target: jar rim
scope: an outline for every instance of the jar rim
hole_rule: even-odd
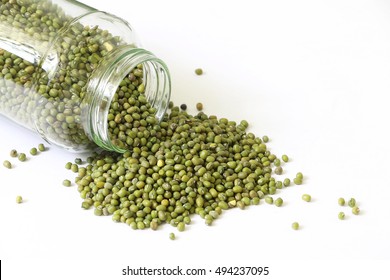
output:
[[[152,107],[156,109],[156,117],[160,122],[164,116],[168,106],[171,94],[171,84],[169,71],[165,63],[150,52],[144,49],[128,45],[120,46],[103,59],[92,73],[87,84],[85,97],[81,105],[81,116],[87,136],[99,146],[106,150],[122,153],[126,152],[126,150],[114,144],[109,137],[108,126],[108,115],[111,103],[118,88],[123,79],[136,67],[142,63],[144,70],[145,96]]]

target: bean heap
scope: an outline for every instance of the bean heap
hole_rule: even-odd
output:
[[[96,215],[112,215],[113,221],[125,223],[136,229],[152,228],[156,230],[160,224],[168,223],[177,227],[181,232],[191,221],[191,214],[199,214],[209,226],[224,210],[237,207],[242,209],[253,204],[258,204],[263,197],[269,194],[275,194],[276,190],[283,187],[283,183],[272,176],[273,162],[278,158],[268,150],[266,144],[252,133],[245,132],[249,123],[244,120],[239,123],[200,112],[194,116],[174,106],[161,123],[152,125],[149,141],[123,154],[103,153],[88,158],[89,165],[78,168],[76,181],[82,200],[82,207],[86,209],[93,208]]]

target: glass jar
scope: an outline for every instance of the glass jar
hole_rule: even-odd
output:
[[[99,11],[76,1],[68,0],[0,0],[0,113],[20,124],[39,133],[47,141],[72,151],[84,151],[98,146],[111,151],[123,152],[133,144],[125,145],[116,136],[119,127],[125,127],[136,133],[142,118],[153,117],[158,121],[162,119],[168,106],[171,88],[169,71],[165,63],[150,52],[141,48],[134,31],[127,22],[113,15]],[[115,108],[122,105],[123,94],[127,99],[125,106],[131,117],[116,116]],[[136,100],[142,100],[142,106],[149,109],[140,114],[138,107],[134,108]]]

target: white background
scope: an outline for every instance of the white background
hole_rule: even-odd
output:
[[[220,265],[245,265],[270,266],[271,274],[264,279],[279,279],[286,276],[323,277],[369,276],[376,271],[382,274],[375,279],[387,279],[390,256],[390,181],[389,177],[390,143],[389,123],[390,61],[390,1],[376,0],[216,1],[150,1],[100,1],[84,0],[85,3],[128,20],[138,33],[144,47],[166,62],[171,72],[173,89],[172,98],[177,104],[186,103],[193,113],[197,101],[203,102],[205,112],[238,121],[245,118],[250,124],[249,130],[259,136],[269,135],[269,149],[277,155],[288,154],[291,161],[283,166],[285,171],[281,178],[292,177],[300,170],[305,176],[304,184],[280,190],[275,196],[284,198],[285,204],[280,208],[263,203],[243,211],[238,209],[226,211],[210,228],[199,217],[181,234],[168,224],[156,231],[135,231],[124,224],[114,224],[109,217],[96,217],[92,212],[80,209],[81,200],[75,186],[68,188],[61,185],[65,178],[74,179],[74,174],[64,168],[65,163],[79,156],[52,146],[48,151],[23,163],[13,160],[15,167],[10,170],[0,167],[0,259],[4,260],[4,279],[38,279],[82,279],[149,279],[121,276],[121,269],[127,266],[157,268],[163,265],[195,267],[214,269]],[[11,148],[26,152],[42,141],[36,134],[17,126],[5,118],[0,118],[0,159],[8,159]],[[362,213],[358,216],[352,215],[351,208],[337,205],[337,197],[356,198]],[[301,200],[302,193],[310,193],[314,201],[307,203]],[[204,68],[204,76],[196,76],[193,70],[198,67]],[[299,231],[291,230],[293,220],[302,224]],[[26,201],[19,205],[14,202],[17,195],[22,195]],[[343,210],[347,217],[343,222],[336,217]],[[175,242],[169,239],[169,232],[176,232]],[[223,279],[209,276],[191,279]]]

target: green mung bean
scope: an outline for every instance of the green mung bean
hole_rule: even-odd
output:
[[[289,161],[289,157],[288,156],[284,154],[283,156],[282,154],[282,159],[284,162],[288,162]]]
[[[199,102],[196,104],[196,108],[198,111],[202,111],[203,109],[203,104]]]
[[[37,155],[38,151],[37,148],[34,147],[30,149],[30,154],[34,156]]]
[[[341,197],[338,199],[338,203],[340,206],[344,206],[345,204],[345,199]]]
[[[338,219],[343,220],[345,219],[345,213],[343,212],[339,212],[338,217]]]
[[[356,201],[355,198],[350,198],[348,201],[348,206],[352,208],[353,207],[356,205]]]
[[[38,150],[41,152],[45,151],[46,149],[45,145],[42,143],[41,142],[38,146]]]
[[[185,230],[185,223],[183,222],[179,222],[177,226],[178,231],[182,232],[183,231]]]
[[[12,167],[12,165],[10,161],[6,160],[3,162],[3,166],[7,168],[7,169],[11,169]]]
[[[26,161],[27,158],[25,153],[20,153],[18,156],[19,161],[23,162]]]
[[[289,178],[285,178],[283,181],[283,185],[286,187],[288,187],[290,184],[290,179]]]
[[[281,175],[283,172],[283,168],[281,166],[277,166],[279,167],[276,167],[274,171],[276,175]]]
[[[176,238],[175,234],[171,232],[169,235],[169,237],[171,240],[175,240]]]
[[[202,68],[196,68],[195,70],[195,74],[198,75],[202,75],[203,73],[203,72]]]
[[[283,199],[279,197],[280,198],[275,199],[274,204],[275,206],[280,207],[283,205]]]
[[[266,196],[265,198],[265,202],[268,204],[273,204],[274,202],[273,197],[269,196]]]
[[[293,180],[294,184],[299,185],[303,184],[302,183],[302,179],[297,177],[296,176]]]
[[[15,158],[16,157],[18,156],[18,153],[16,149],[12,149],[10,152],[10,156]]]
[[[262,137],[263,142],[265,143],[269,142],[269,137],[265,135]]]
[[[352,212],[354,215],[358,215],[360,212],[360,208],[356,206],[353,206],[352,208]]]
[[[71,164],[71,166],[70,170],[76,173],[77,171],[78,173],[78,165],[76,164]]]
[[[62,184],[67,187],[71,186],[71,181],[69,179],[65,179],[65,181],[64,179]]]
[[[292,225],[291,224],[293,230],[297,230],[301,227],[300,226],[298,222],[293,222]]]
[[[302,196],[302,200],[307,201],[305,202],[310,202],[311,200],[311,195],[307,194],[303,194]]]
[[[21,202],[22,204],[23,200],[22,196],[18,195],[17,197],[16,195],[16,203],[20,204]]]
[[[69,170],[70,170],[72,166],[72,162],[68,162],[65,164],[65,168]]]

